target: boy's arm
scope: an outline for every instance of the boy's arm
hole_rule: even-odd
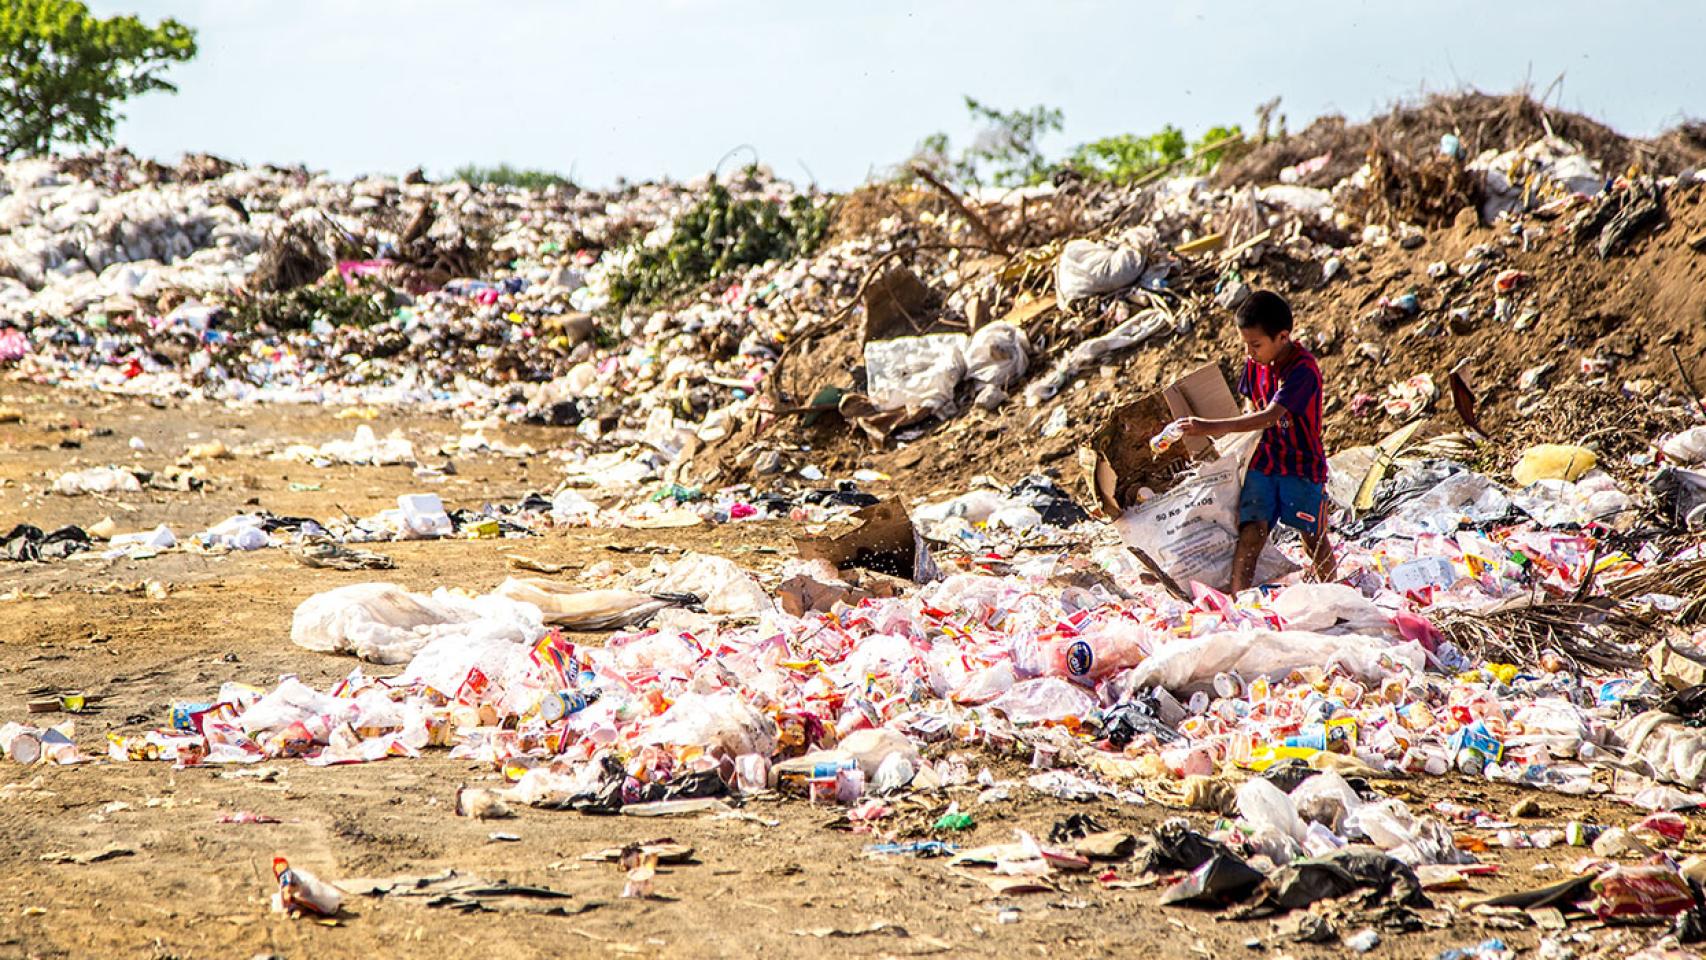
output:
[[[1192,417],[1184,420],[1183,431],[1185,435],[1216,437],[1232,433],[1249,432],[1263,430],[1281,421],[1288,413],[1278,402],[1271,402],[1260,410],[1237,417],[1218,419]]]

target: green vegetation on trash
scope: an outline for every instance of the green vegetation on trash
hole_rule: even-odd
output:
[[[485,185],[518,188],[530,190],[543,190],[552,186],[567,187],[573,185],[570,178],[548,170],[518,168],[505,164],[489,167],[468,164],[458,168],[452,174],[452,178],[463,181],[475,186]]]
[[[96,17],[78,0],[6,0],[0,3],[0,122],[0,159],[48,153],[55,145],[111,144],[122,101],[152,91],[176,92],[176,87],[161,76],[170,65],[193,59],[197,50],[194,30],[171,18],[151,27],[136,16]]]
[[[642,242],[629,248],[631,257],[609,284],[613,306],[654,303],[704,283],[735,269],[812,254],[825,235],[832,217],[831,205],[814,203],[809,196],[796,196],[786,204],[767,199],[736,199],[724,185],[714,182],[702,199],[673,223],[669,239],[657,247]]]
[[[914,166],[923,166],[940,179],[964,189],[989,184],[1001,187],[1035,186],[1066,174],[1118,185],[1129,184],[1178,164],[1182,173],[1208,173],[1223,160],[1243,135],[1240,126],[1213,126],[1194,142],[1180,129],[1169,124],[1150,135],[1121,134],[1078,145],[1057,160],[1051,160],[1043,150],[1042,139],[1063,129],[1063,111],[1040,105],[1025,110],[1001,111],[968,96],[964,102],[978,129],[970,145],[955,154],[946,132],[926,137],[900,173],[904,180]]]
[[[282,293],[260,294],[232,304],[233,325],[241,329],[268,328],[282,332],[308,330],[320,319],[334,326],[373,327],[390,321],[396,313],[391,290],[366,283],[350,288],[340,280],[333,279],[299,287]]]
[[[1076,147],[1059,166],[1093,179],[1120,185],[1131,183],[1191,158],[1178,172],[1204,174],[1212,171],[1243,133],[1238,125],[1212,127],[1198,140],[1190,141],[1182,130],[1169,124],[1156,133],[1146,136],[1126,134],[1105,138]]]

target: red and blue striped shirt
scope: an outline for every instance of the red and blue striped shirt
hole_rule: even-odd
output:
[[[1294,344],[1291,355],[1280,364],[1269,366],[1248,358],[1237,391],[1249,399],[1258,411],[1275,402],[1286,412],[1281,421],[1263,430],[1250,468],[1271,475],[1299,477],[1314,483],[1324,483],[1327,477],[1327,462],[1322,437],[1323,382],[1316,358],[1302,346]]]

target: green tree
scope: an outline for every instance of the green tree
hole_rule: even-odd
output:
[[[162,75],[173,64],[190,60],[197,53],[194,30],[169,18],[152,27],[135,16],[96,17],[79,0],[0,0],[0,158],[46,153],[56,144],[111,144],[121,102],[149,91],[177,91]]]
[[[1060,131],[1063,125],[1062,110],[1039,105],[1028,110],[1000,111],[967,95],[965,104],[972,119],[980,125],[971,145],[955,157],[950,156],[950,144],[946,133],[935,133],[922,141],[907,165],[922,164],[942,179],[964,186],[976,186],[988,181],[997,186],[1030,186],[1046,181],[1055,170],[1042,152],[1040,141],[1048,134]]]

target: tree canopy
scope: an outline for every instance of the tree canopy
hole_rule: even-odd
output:
[[[171,65],[193,59],[197,49],[194,30],[176,20],[165,19],[153,27],[134,16],[97,17],[79,0],[0,0],[0,158],[46,153],[56,144],[111,144],[122,101],[152,91],[177,91],[163,75]]]

